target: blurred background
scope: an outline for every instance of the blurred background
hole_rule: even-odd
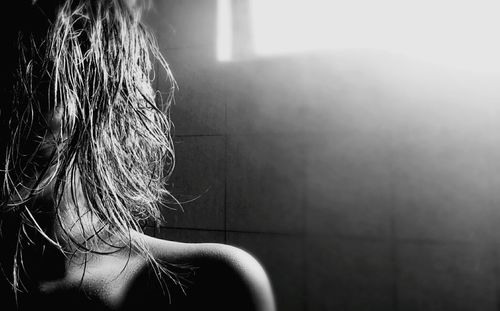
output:
[[[156,0],[146,17],[179,85],[173,110],[177,164],[170,186],[185,210],[165,210],[166,227],[148,229],[149,234],[166,239],[189,242],[218,242],[239,246],[257,257],[269,274],[280,311],[311,310],[500,310],[500,54],[498,1],[488,0],[376,0]],[[166,91],[166,85],[159,78],[157,88]]]

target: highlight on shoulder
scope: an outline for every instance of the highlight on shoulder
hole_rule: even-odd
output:
[[[239,310],[272,311],[276,310],[275,300],[273,294],[272,285],[263,265],[250,253],[240,248],[230,245],[215,243],[181,243],[140,235],[151,248],[151,252],[159,262],[164,262],[179,267],[188,262],[192,274],[183,274],[186,280],[184,289],[184,293],[191,307],[217,308],[217,310]]]

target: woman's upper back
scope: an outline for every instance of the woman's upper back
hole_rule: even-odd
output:
[[[21,310],[39,309],[62,310],[136,310],[161,306],[165,310],[252,310],[273,311],[275,307],[270,283],[262,266],[248,253],[238,248],[221,244],[204,243],[196,244],[181,243],[158,239],[136,234],[137,238],[145,239],[155,258],[166,269],[162,272],[141,256],[124,250],[112,255],[95,256],[86,265],[76,264],[67,264],[67,270],[62,278],[41,282],[37,292],[21,296],[20,303]]]

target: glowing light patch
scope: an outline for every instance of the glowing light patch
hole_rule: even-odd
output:
[[[500,68],[500,20],[496,16],[500,8],[500,2],[495,0],[317,0],[249,0],[251,29],[255,56],[263,56],[324,50],[358,49],[387,51],[393,53],[397,53],[435,63],[452,65],[456,67],[492,69]],[[230,57],[230,29],[230,19],[226,18],[226,24],[219,27],[219,58]],[[219,24],[222,17],[230,15],[230,0],[219,0]]]
[[[228,61],[232,59],[232,21],[231,0],[218,0],[217,7],[217,59],[220,61]]]

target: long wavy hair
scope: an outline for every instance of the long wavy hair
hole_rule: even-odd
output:
[[[31,245],[48,243],[67,254],[111,253],[131,245],[154,264],[158,264],[143,243],[132,239],[131,231],[140,231],[145,221],[162,221],[159,207],[173,198],[165,186],[176,162],[171,138],[173,127],[168,112],[176,85],[168,65],[162,56],[152,34],[140,20],[142,6],[132,1],[118,0],[16,0],[24,17],[22,21],[14,21],[14,30],[10,41],[15,43],[10,49],[11,61],[3,78],[1,118],[2,122],[2,204],[0,208],[1,233],[4,237],[11,236],[14,243],[3,248],[10,263],[2,262],[2,268],[16,291],[22,288],[23,251]],[[164,95],[153,88],[155,75],[160,68],[170,87]]]

